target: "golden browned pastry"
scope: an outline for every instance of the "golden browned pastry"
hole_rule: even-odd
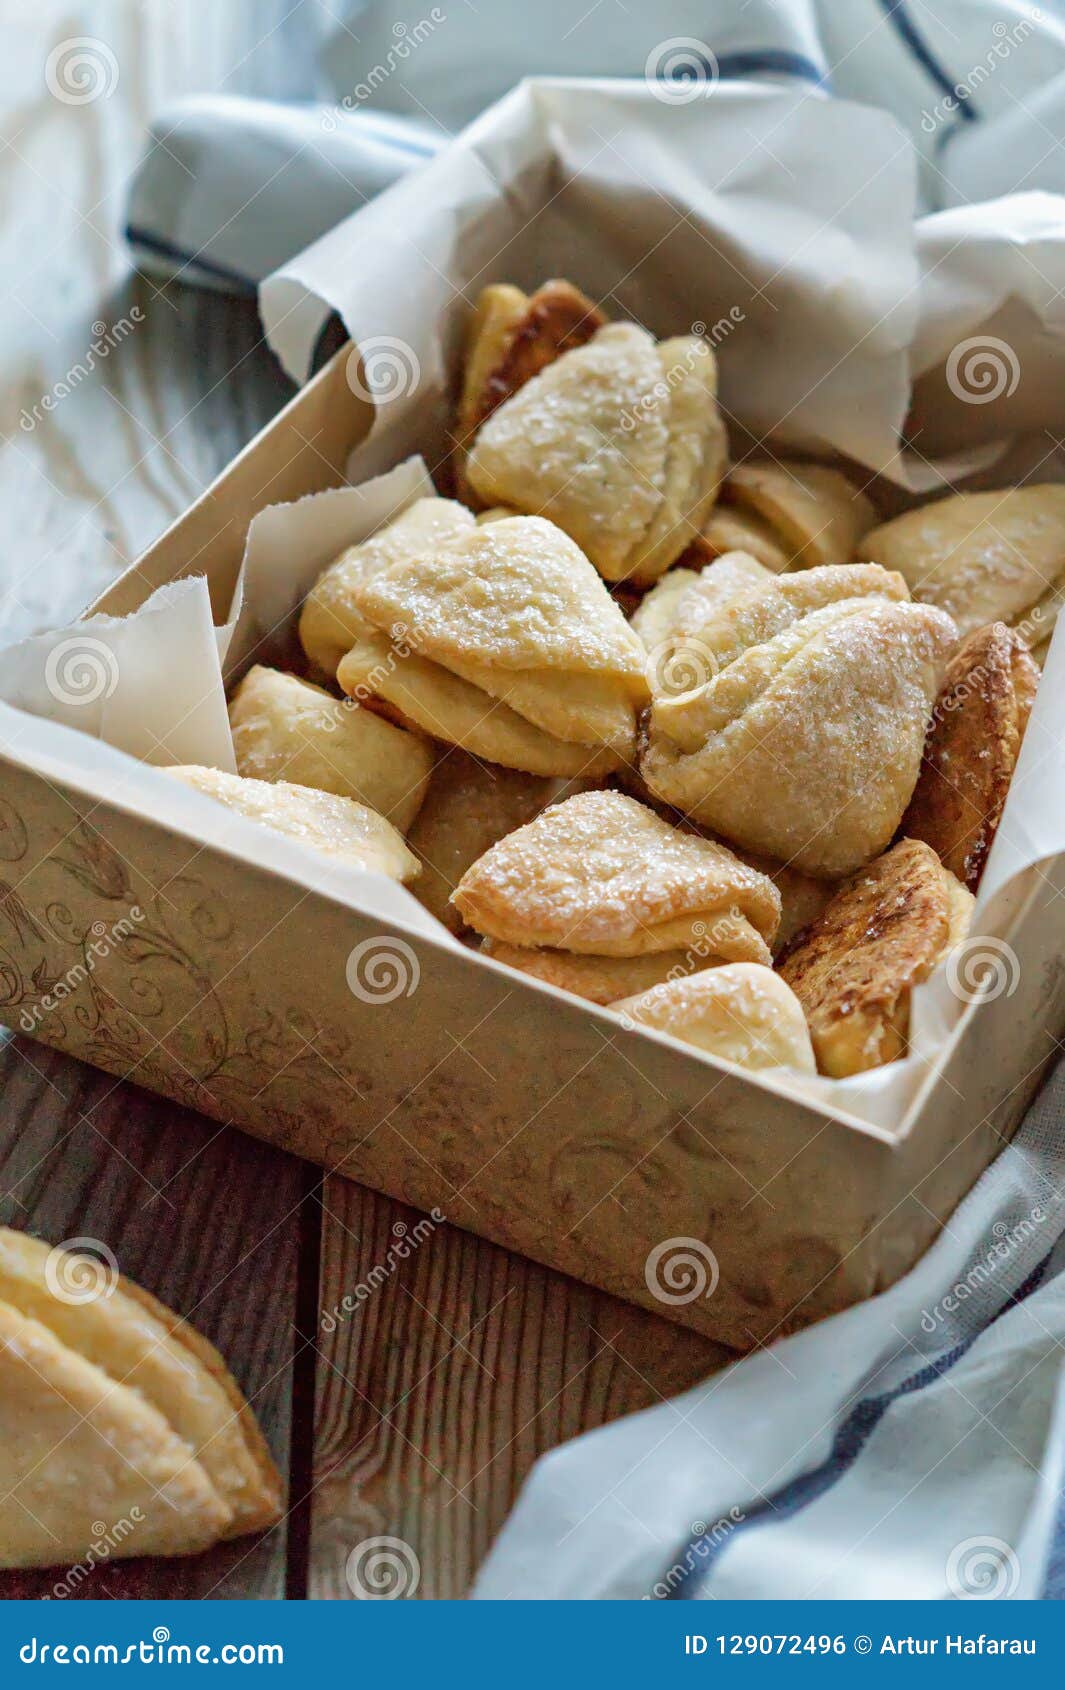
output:
[[[577,542],[606,580],[650,584],[697,538],[717,493],[726,460],[726,436],[716,405],[716,366],[710,345],[694,335],[658,343],[645,331],[629,323],[602,327],[587,344],[563,353],[494,410],[471,440],[464,472],[475,497],[485,505],[500,504],[552,519]]]
[[[1019,636],[999,622],[974,631],[959,646],[951,659],[933,713],[917,785],[901,826],[905,835],[931,845],[947,868],[972,891],[977,889],[998,826],[1039,681],[1039,669]]]
[[[629,957],[601,957],[558,949],[525,947],[502,943],[486,938],[481,945],[483,953],[512,968],[601,1006],[613,1005],[620,997],[641,993],[662,982],[679,979],[698,970],[715,967],[722,960],[710,951],[676,950]]]
[[[840,471],[820,463],[794,460],[748,460],[733,467],[722,490],[722,499],[749,519],[761,520],[787,555],[788,567],[799,568],[844,563],[854,559],[859,542],[876,521],[871,501]]]
[[[963,635],[996,620],[1017,624],[1041,600],[1044,611],[1059,601],[1065,584],[1065,485],[1041,484],[988,492],[949,495],[901,515],[866,534],[859,547],[860,554],[904,574],[914,598],[946,609]],[[1038,644],[1049,631],[1044,613],[1040,627],[1025,643]]]
[[[789,986],[769,968],[759,964],[742,962],[724,965],[665,983],[611,1005],[627,1025],[650,1028],[689,1043],[709,1054],[751,1069],[789,1068],[811,1074],[817,1071],[803,1009]]]
[[[768,946],[780,918],[780,898],[771,882],[716,842],[674,828],[637,801],[615,791],[584,792],[548,808],[532,822],[505,837],[467,871],[454,894],[454,902],[469,925],[495,941],[526,947],[572,951],[588,956],[626,958],[687,949],[720,960],[769,960]]]
[[[8,1503],[0,1518],[0,1565],[7,1568],[79,1563],[99,1538],[99,1521],[134,1523],[128,1535],[112,1539],[110,1555],[187,1554],[274,1523],[281,1513],[281,1482],[252,1414],[217,1352],[201,1336],[140,1288],[116,1275],[93,1296],[93,1276],[101,1264],[2,1228],[0,1244],[0,1476]]]
[[[360,698],[369,693],[403,720],[487,760],[535,774],[594,779],[617,768],[635,755],[636,712],[648,698],[643,647],[582,552],[558,527],[538,517],[514,517],[475,527],[464,541],[434,555],[427,552],[396,563],[357,588],[357,608],[374,627],[341,661],[337,678],[344,690]]]
[[[406,833],[422,805],[433,764],[433,750],[423,737],[404,731],[350,699],[338,700],[322,689],[295,676],[257,665],[250,670],[234,692],[229,711],[237,769],[242,776],[273,782],[283,780],[356,800],[385,816],[400,831]]]
[[[329,678],[334,677],[339,663],[365,626],[355,607],[355,587],[401,558],[411,555],[432,555],[471,532],[476,524],[472,513],[456,501],[434,498],[419,499],[368,540],[346,549],[323,573],[305,600],[299,623],[299,637],[307,657]]]
[[[654,698],[640,771],[652,794],[733,843],[811,875],[835,879],[867,861],[890,843],[916,783],[929,715],[956,634],[950,618],[933,607],[901,601],[899,577],[854,566],[827,567],[776,577],[735,553],[706,569],[688,593],[702,598],[707,618],[682,640],[688,667],[680,676],[683,685],[694,664],[696,684],[683,692],[662,688]],[[668,662],[656,674],[678,673]]]
[[[940,862],[931,846],[906,838],[841,886],[820,917],[793,942],[778,964],[780,975],[793,990],[805,1012],[820,1072],[837,1079],[895,1060],[907,1049],[911,989],[927,978],[944,954],[966,934],[974,902],[971,894]]]
[[[575,784],[482,762],[455,747],[444,749],[433,773],[425,801],[407,842],[421,861],[422,871],[412,893],[426,907],[456,935],[464,929],[461,917],[449,899],[467,869],[497,841],[534,818],[548,804],[575,789]]]
[[[462,386],[453,429],[457,482],[465,497],[464,463],[466,450],[481,425],[494,410],[564,352],[586,343],[607,320],[599,308],[569,281],[552,278],[530,296],[511,284],[492,284],[481,291],[469,330],[465,351]]]
[[[234,811],[348,867],[379,873],[403,882],[416,878],[420,865],[395,827],[377,812],[351,799],[282,781],[262,782],[199,765],[169,766],[162,771]]]

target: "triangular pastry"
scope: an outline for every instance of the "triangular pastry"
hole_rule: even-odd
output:
[[[357,592],[358,608],[375,630],[347,655],[337,672],[340,684],[356,697],[373,696],[426,731],[484,757],[531,773],[594,777],[617,768],[634,755],[637,710],[648,697],[642,646],[580,549],[554,525],[539,518],[516,517],[477,527],[465,541],[444,551],[409,557],[365,582]]]
[[[742,551],[753,557],[764,567],[775,574],[790,568],[793,556],[777,535],[769,522],[755,512],[725,503],[722,498],[712,509],[701,529],[700,544],[707,560],[713,560],[733,551]],[[723,496],[727,486],[727,478],[721,491]]]
[[[282,1485],[253,1415],[217,1351],[201,1335],[138,1286],[120,1277],[97,1299],[65,1300],[59,1293],[65,1282],[77,1287],[77,1254],[58,1256],[47,1244],[24,1233],[0,1228],[0,1301],[47,1329],[57,1341],[156,1410],[196,1459],[230,1516],[214,1530],[213,1536],[233,1536],[262,1529],[278,1520]]]
[[[139,1392],[119,1383],[59,1341],[47,1327],[0,1302],[0,1486],[6,1501],[0,1516],[0,1568],[77,1564],[98,1538],[98,1522],[132,1521],[134,1527],[119,1543],[115,1554],[194,1554],[216,1543],[231,1528],[232,1512],[189,1447]]]
[[[575,539],[606,580],[646,584],[655,580],[695,539],[715,499],[726,462],[727,442],[716,404],[716,368],[711,347],[697,336],[682,337],[658,345],[646,331],[631,324],[612,324],[600,329],[587,344],[563,353],[500,405],[479,429],[468,451],[465,474],[476,497],[486,505],[500,504],[550,518]]]
[[[767,578],[768,588],[738,593],[715,606],[695,638],[705,657],[707,679],[681,694],[660,693],[653,702],[640,772],[651,794],[732,842],[815,876],[841,877],[885,848],[897,828],[916,782],[929,714],[956,632],[948,616],[930,606],[897,601],[897,582],[881,572],[864,581],[854,567]],[[705,570],[698,587],[712,593],[714,574],[730,563],[727,558]],[[866,596],[833,599],[833,593],[863,590]]]
[[[933,850],[922,842],[905,839],[840,886],[820,917],[793,942],[778,963],[780,975],[796,994],[806,1016],[820,1072],[836,1079],[887,1063],[904,1054],[908,1040],[911,991],[966,934],[974,905],[973,897],[941,863]]]
[[[398,728],[351,698],[337,699],[323,689],[293,675],[254,665],[234,692],[228,712],[239,775],[272,782],[283,781],[356,800],[387,818],[401,832],[407,831],[421,807],[433,764],[433,750],[423,737]]]
[[[768,878],[739,861],[725,846],[671,826],[644,805],[618,792],[581,793],[553,806],[494,846],[467,871],[454,894],[455,905],[471,927],[496,941],[527,947],[561,949],[590,956],[623,958],[690,949],[718,960],[769,960],[769,946],[780,916],[780,896]]]
[[[476,526],[472,513],[456,501],[436,498],[420,498],[368,540],[348,548],[324,571],[304,602],[299,624],[299,638],[307,656],[328,678],[334,677],[340,660],[350,648],[363,626],[355,605],[355,590],[362,582],[413,551],[438,550],[465,536]]]
[[[860,555],[903,573],[915,599],[936,605],[949,613],[963,635],[996,620],[1015,624],[1039,601],[1057,602],[1065,589],[1065,484],[1039,484],[988,492],[949,495],[901,515],[866,534],[859,547]],[[1035,644],[1047,637],[1045,619],[1026,643]]]
[[[788,985],[771,969],[759,964],[742,962],[702,971],[683,979],[673,980],[610,1005],[627,1025],[650,1028],[668,1034],[711,1055],[750,1069],[788,1068],[812,1075],[817,1069],[802,1007]]]
[[[498,840],[536,817],[547,805],[579,789],[579,784],[530,774],[481,761],[453,746],[442,754],[430,781],[428,794],[407,841],[421,862],[421,873],[412,890],[417,899],[454,933],[463,931],[463,921],[449,898],[466,870]]]
[[[416,878],[420,867],[397,830],[383,816],[352,799],[282,781],[266,782],[198,765],[166,766],[162,771],[230,809],[348,867],[382,874],[402,882]]]
[[[749,459],[732,467],[722,490],[723,508],[736,507],[736,515],[765,525],[787,557],[787,567],[804,568],[844,563],[856,557],[856,547],[875,522],[875,512],[868,498],[839,470],[821,463],[793,460],[769,460]]]
[[[946,868],[974,892],[977,888],[1001,817],[1039,680],[1039,669],[1018,635],[999,622],[970,633],[951,658],[932,716],[918,781],[901,826],[904,834],[932,845]]]
[[[467,337],[462,386],[453,429],[456,481],[464,498],[469,493],[464,474],[465,454],[478,429],[492,412],[564,352],[586,343],[607,320],[597,306],[568,281],[553,278],[540,286],[531,296],[511,284],[492,284],[481,291]]]

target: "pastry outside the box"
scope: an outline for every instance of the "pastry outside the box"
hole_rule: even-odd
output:
[[[0,1473],[8,1504],[0,1521],[0,1565],[9,1568],[78,1564],[100,1542],[99,1522],[132,1521],[128,1535],[111,1539],[111,1556],[192,1554],[226,1538],[269,1527],[281,1517],[282,1485],[252,1413],[214,1347],[141,1288],[116,1275],[96,1280],[106,1269],[96,1258],[70,1253],[9,1229],[0,1229]]]

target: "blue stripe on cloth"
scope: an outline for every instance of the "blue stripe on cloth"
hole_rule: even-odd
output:
[[[765,49],[741,51],[716,56],[716,69],[719,76],[726,78],[741,78],[767,74],[785,75],[826,87],[830,84],[827,71],[805,55],[783,49]]]
[[[242,273],[195,253],[190,253],[173,243],[129,223],[125,230],[125,238],[131,247],[138,248],[175,262],[179,270],[189,271],[189,280],[195,280],[193,272],[223,280],[252,297],[257,293],[257,282]]]
[[[905,9],[905,0],[879,0],[881,10],[906,47],[943,94],[955,95],[955,83],[935,57]],[[978,121],[978,114],[968,99],[957,103],[958,116],[964,121],[970,123]]]
[[[697,1598],[723,1548],[737,1533],[795,1515],[834,1486],[848,1472],[893,1402],[938,1382],[968,1351],[980,1336],[1004,1313],[1030,1295],[1043,1280],[1052,1251],[1036,1267],[1017,1291],[1009,1296],[987,1325],[929,1362],[892,1390],[859,1401],[837,1429],[829,1454],[819,1466],[784,1485],[776,1493],[753,1506],[741,1522],[718,1536],[716,1527],[690,1540],[673,1565],[682,1569],[665,1599],[684,1600]],[[669,1586],[669,1577],[660,1581]]]

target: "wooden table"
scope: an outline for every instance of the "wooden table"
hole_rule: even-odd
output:
[[[349,1552],[371,1535],[402,1538],[420,1563],[419,1598],[464,1594],[535,1459],[563,1439],[681,1390],[721,1363],[722,1351],[688,1333],[445,1225],[332,1336],[320,1332],[319,1309],[334,1307],[416,1217],[400,1205],[296,1160],[17,1036],[0,1038],[0,1220],[56,1241],[90,1237],[107,1243],[125,1271],[191,1320],[217,1344],[253,1403],[290,1487],[290,1511],[275,1532],[188,1561],[103,1564],[78,1588],[80,1596],[351,1596],[344,1570]],[[151,113],[180,93],[209,90],[304,99],[319,92],[306,8],[289,0],[153,0],[72,5],[43,0],[19,10],[5,93],[2,382],[0,634],[4,640],[70,620],[184,508],[291,393],[262,337],[255,304],[132,276],[121,238],[125,187]],[[113,93],[81,107],[58,102],[44,84],[44,60],[59,42],[81,34],[107,43],[120,70]],[[30,429],[22,419],[82,358],[97,323],[128,317],[137,305],[136,329]],[[0,1578],[0,1595],[47,1595],[62,1572]]]

